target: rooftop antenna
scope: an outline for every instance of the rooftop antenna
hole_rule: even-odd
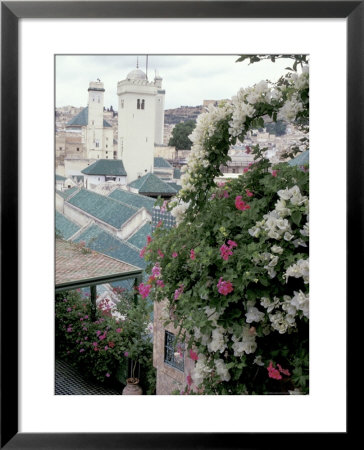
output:
[[[137,55],[137,61],[136,68],[138,69],[139,68],[138,57]]]
[[[146,55],[146,78],[148,81],[148,55]]]

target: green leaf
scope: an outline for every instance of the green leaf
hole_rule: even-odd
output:
[[[298,226],[300,223],[302,216],[302,214],[298,211],[293,211],[291,215],[292,221]]]

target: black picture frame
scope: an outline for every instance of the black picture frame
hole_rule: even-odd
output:
[[[17,344],[18,326],[16,322],[18,307],[16,291],[18,284],[18,156],[18,23],[21,18],[247,18],[347,18],[347,201],[347,307],[361,289],[363,246],[363,211],[364,193],[362,177],[363,170],[364,118],[364,1],[251,1],[111,1],[80,2],[75,1],[1,2],[1,443],[1,448],[12,449],[162,449],[166,448],[179,449],[191,448],[195,449],[260,448],[270,442],[284,447],[290,444],[301,446],[312,440],[317,444],[327,445],[327,433],[276,433],[99,433],[18,433],[18,375],[18,363]],[[354,436],[347,411],[347,432],[334,434],[336,443],[348,443],[348,438]],[[348,339],[348,366],[353,347]],[[11,334],[12,346],[8,345],[8,334]]]

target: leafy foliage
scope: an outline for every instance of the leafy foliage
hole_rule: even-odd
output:
[[[196,125],[196,122],[193,120],[189,120],[187,121],[178,123],[173,129],[171,138],[168,145],[176,147],[176,150],[190,150],[192,143],[189,137]]]

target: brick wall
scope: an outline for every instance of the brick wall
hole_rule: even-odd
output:
[[[187,356],[187,352],[184,353],[184,372],[181,371],[169,365],[164,362],[165,332],[166,330],[176,335],[178,334],[178,330],[174,328],[173,324],[170,324],[165,327],[163,324],[170,314],[167,308],[168,301],[163,301],[162,303],[154,302],[154,324],[153,333],[154,337],[153,348],[153,364],[157,371],[157,380],[156,395],[169,395],[173,392],[171,391],[184,389],[187,383],[186,378],[191,372],[194,366],[194,361]]]

